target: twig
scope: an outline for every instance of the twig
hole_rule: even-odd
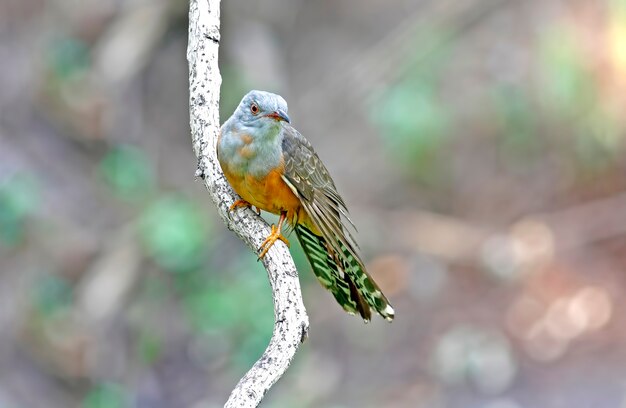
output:
[[[197,176],[202,178],[227,227],[234,232],[251,248],[256,251],[270,232],[268,225],[250,209],[241,209],[229,214],[229,207],[237,198],[225,178],[218,163],[215,149],[219,127],[219,92],[221,81],[218,65],[218,50],[220,39],[220,0],[191,0],[189,16],[189,39],[187,55],[190,69],[190,123],[194,150],[198,159]],[[263,259],[263,264],[267,270],[273,294],[275,323],[272,337],[267,348],[261,357],[241,380],[233,391],[225,407],[256,407],[269,389],[284,373],[307,335],[309,322],[302,299],[297,271],[287,247],[282,243],[276,243]]]

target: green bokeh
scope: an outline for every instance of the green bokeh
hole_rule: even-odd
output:
[[[539,153],[540,143],[535,109],[528,94],[523,88],[509,85],[501,85],[494,89],[492,98],[498,132],[498,139],[500,143],[500,153],[505,153],[506,163],[525,167],[529,165],[529,160],[537,160],[541,157]]]
[[[271,335],[273,324],[273,309],[272,296],[266,272],[261,263],[255,261],[253,255],[235,264],[221,277],[207,277],[207,274],[199,274],[193,281],[193,285],[186,285],[187,290],[183,297],[187,316],[196,331],[212,336],[218,333],[221,339],[226,339],[235,352],[232,362],[238,367],[247,367],[259,357],[267,345]]]
[[[40,203],[41,199],[40,186],[38,182],[31,174],[20,173],[12,176],[3,182],[0,180],[0,244],[4,244],[8,246],[13,246],[18,244],[23,241],[25,224],[29,216],[35,213]]]
[[[556,27],[551,31],[545,34],[540,41],[540,49],[539,62],[543,81],[540,88],[542,99],[554,113],[570,117],[575,117],[586,114],[590,108],[596,104],[597,98],[595,83],[587,60],[583,54],[577,42],[575,34],[565,27]]]
[[[161,336],[147,329],[144,329],[140,331],[136,344],[137,353],[145,365],[150,365],[157,361],[161,355],[163,346]]]
[[[48,48],[48,65],[52,70],[56,77],[62,80],[66,80],[77,75],[81,74],[87,70],[91,64],[89,47],[82,40],[75,38],[61,38],[52,42]]]
[[[622,130],[616,114],[610,112],[600,92],[598,73],[594,71],[592,63],[581,47],[575,30],[568,26],[557,26],[540,38],[540,67],[542,80],[539,86],[540,99],[544,104],[550,120],[558,127],[565,126],[569,129],[563,137],[567,137],[566,144],[574,159],[579,172],[592,176],[611,166],[619,157],[618,153],[622,144],[621,136]]]
[[[122,387],[116,384],[110,383],[103,383],[93,388],[86,396],[82,404],[82,408],[129,408],[132,406],[129,400],[129,397]]]
[[[439,171],[438,165],[441,151],[447,141],[451,119],[446,109],[437,96],[435,89],[428,84],[410,81],[405,81],[391,88],[386,92],[374,115],[374,119],[379,128],[385,146],[394,159],[410,169],[417,178],[422,180],[427,181]]]
[[[148,254],[163,268],[172,272],[180,272],[189,271],[197,268],[204,262],[207,252],[210,225],[209,220],[198,206],[182,196],[176,195],[168,195],[160,198],[146,208],[141,217],[141,236],[143,245]]]
[[[44,316],[50,316],[60,311],[68,309],[71,305],[73,300],[73,292],[71,284],[65,279],[56,275],[43,275],[36,283],[34,290],[34,296],[33,300],[36,308],[39,313]]]
[[[383,140],[383,144],[394,162],[403,167],[415,180],[435,185],[444,174],[445,168],[442,158],[443,151],[451,135],[453,116],[440,98],[441,81],[443,70],[455,45],[450,39],[449,33],[434,29],[427,32],[420,31],[420,36],[416,40],[413,55],[407,56],[404,62],[406,74],[384,91],[382,95],[371,104],[371,120],[377,127]]]
[[[234,66],[226,64],[222,64],[220,72],[222,77],[222,81],[220,97],[220,117],[223,123],[230,116],[238,105],[241,99],[246,93],[252,89],[242,72]]]
[[[576,137],[574,140],[574,150],[579,163],[587,176],[592,177],[601,176],[602,172],[608,169],[614,164],[620,161],[623,153],[621,148],[623,145],[623,130],[617,118],[598,105],[593,109],[578,123],[574,133]]]
[[[154,188],[154,172],[151,164],[143,152],[137,148],[129,145],[120,145],[110,150],[101,161],[99,166],[101,175],[114,194],[122,199],[133,200],[143,197]]]

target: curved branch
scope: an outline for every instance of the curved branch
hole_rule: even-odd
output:
[[[197,176],[203,179],[212,199],[227,227],[238,235],[255,253],[270,232],[268,225],[250,209],[239,209],[229,214],[229,207],[237,198],[224,176],[217,160],[215,147],[219,130],[219,93],[221,81],[218,65],[218,50],[220,39],[220,0],[190,0],[189,33],[187,56],[189,64],[190,92],[190,123],[194,150],[198,159]],[[272,338],[263,355],[240,381],[232,393],[225,407],[256,407],[267,391],[285,372],[308,331],[308,318],[303,303],[297,271],[287,247],[281,242],[276,242],[262,261],[267,271],[273,294],[275,323]]]

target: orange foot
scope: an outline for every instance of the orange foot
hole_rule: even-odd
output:
[[[279,228],[272,224],[272,231],[270,235],[265,239],[260,248],[261,252],[259,255],[259,259],[262,259],[277,240],[281,240],[283,242],[289,247],[290,245],[289,241],[283,236]]]
[[[241,207],[251,208],[254,206],[248,202],[242,199],[239,199],[233,203],[229,208],[230,213],[236,209],[236,208]],[[261,212],[260,208],[256,207],[256,211],[259,216]]]
[[[258,259],[262,259],[277,240],[283,241],[288,247],[290,246],[289,241],[283,236],[281,232],[283,224],[286,218],[286,214],[284,211],[280,216],[278,226],[272,225],[272,231],[270,235],[265,239],[260,248],[261,252]]]

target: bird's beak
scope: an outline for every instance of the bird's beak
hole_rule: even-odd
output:
[[[290,119],[286,112],[285,112],[281,110],[277,110],[266,115],[264,116],[272,118],[278,121],[284,121],[288,123],[290,123]]]

